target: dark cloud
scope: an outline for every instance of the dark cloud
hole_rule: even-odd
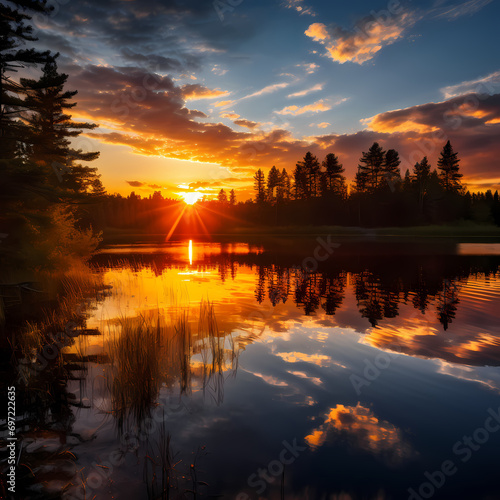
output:
[[[130,185],[132,187],[141,187],[145,185],[143,182],[137,181],[126,181],[126,183]]]
[[[259,123],[254,121],[243,119],[239,119],[234,121],[234,123],[237,125],[251,129],[252,129],[258,126],[260,124]]]
[[[173,72],[180,73],[186,71],[195,71],[201,68],[200,62],[201,58],[197,55],[185,53],[180,53],[170,57],[166,57],[155,53],[147,54],[138,53],[125,47],[121,52],[123,59],[132,63],[137,66],[143,67],[152,72]]]

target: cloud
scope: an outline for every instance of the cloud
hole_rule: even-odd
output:
[[[309,112],[318,112],[327,111],[331,109],[332,105],[325,103],[324,99],[305,106],[300,107],[296,105],[288,106],[279,111],[275,112],[282,115],[292,115],[297,116]]]
[[[224,69],[222,68],[217,64],[215,64],[212,68],[211,70],[214,74],[218,76],[222,76],[226,74],[228,71],[228,69]]]
[[[238,119],[240,120],[236,120],[233,122],[237,125],[251,129],[252,129],[260,125],[259,123],[254,121],[243,119]]]
[[[304,5],[304,0],[284,0],[283,4],[282,5],[288,9],[292,9],[296,11],[301,15],[305,15],[316,16],[316,14],[312,8],[312,7]]]
[[[311,104],[304,106],[300,107],[295,105],[288,106],[279,111],[275,112],[282,115],[292,115],[297,116],[309,112],[320,112],[327,111],[340,104],[348,100],[348,98],[344,98],[332,104],[331,104],[323,99]]]
[[[387,111],[366,120],[367,129],[353,134],[327,134],[298,139],[282,127],[268,131],[255,128],[239,131],[225,124],[200,121],[206,115],[198,110],[187,108],[182,89],[169,76],[153,75],[138,67],[112,67],[91,65],[75,69],[70,77],[69,88],[80,88],[78,105],[73,112],[75,118],[90,119],[107,127],[86,134],[106,144],[127,146],[136,154],[220,164],[235,174],[249,179],[255,169],[273,166],[293,170],[293,166],[308,150],[322,159],[330,151],[340,156],[348,177],[353,178],[360,155],[376,140],[385,148],[397,148],[403,161],[402,169],[410,168],[426,154],[434,167],[443,144],[449,139],[459,154],[464,181],[475,187],[485,179],[498,179],[500,151],[500,95],[486,96],[466,95],[435,103],[429,103],[400,110]],[[329,109],[335,104],[327,101],[318,101],[306,106],[284,108],[283,112],[292,116]],[[239,119],[234,112],[226,112],[230,120]]]
[[[325,46],[327,56],[340,63],[351,62],[361,64],[372,59],[383,47],[391,44],[402,38],[405,31],[414,25],[419,18],[414,12],[402,12],[383,21],[376,19],[372,16],[366,17],[358,22],[354,30],[347,30],[339,26],[332,26],[328,27],[322,23],[311,24],[304,34]]]
[[[320,122],[322,123],[314,124],[309,125],[311,126],[315,126],[319,128],[326,128],[330,126],[331,126],[331,124],[327,122]]]
[[[330,36],[326,26],[322,23],[312,23],[309,27],[305,32],[306,36],[313,38],[314,41],[320,41],[328,39]]]
[[[483,77],[475,80],[466,81],[456,85],[453,85],[440,89],[446,99],[449,99],[458,96],[471,93],[482,94],[492,94],[500,92],[500,70]]]
[[[145,183],[138,181],[126,181],[126,183],[130,185],[132,187],[141,187],[145,185]]]
[[[372,454],[382,456],[395,463],[408,459],[414,455],[411,445],[404,439],[402,431],[390,422],[379,419],[370,408],[363,407],[359,402],[356,407],[339,404],[330,409],[323,424],[322,424],[309,435],[305,437],[306,442],[313,448],[321,447],[326,441],[347,437],[354,446]]]
[[[219,101],[214,104],[217,107],[223,107],[228,106],[234,102],[235,101],[229,100],[225,100],[227,101]]]
[[[472,15],[478,12],[487,5],[491,3],[494,0],[470,0],[460,4],[444,7],[435,10],[435,18],[445,18],[449,20],[455,20],[463,16],[468,15]]]
[[[160,189],[163,187],[157,184],[148,184],[148,187],[154,189]]]
[[[192,71],[196,70],[200,68],[200,57],[196,55],[184,53],[185,54],[176,54],[176,57],[166,57],[162,55],[153,53],[145,54],[137,52],[129,48],[125,48],[121,50],[121,55],[125,61],[130,62],[145,67],[151,71],[160,72],[170,71],[175,72],[183,72],[187,70]]]
[[[210,99],[231,94],[228,91],[214,90],[208,88],[200,84],[185,84],[180,88],[182,95],[185,100]]]
[[[324,84],[316,84],[314,86],[304,90],[294,93],[290,94],[287,96],[288,98],[299,97],[305,96],[313,92],[319,91],[323,89]]]
[[[284,88],[288,87],[290,84],[289,82],[281,82],[283,83],[278,83],[266,86],[260,90],[248,95],[238,99],[238,101],[255,97],[271,93]]]
[[[221,113],[220,117],[225,118],[232,120],[235,120],[239,118],[240,116],[240,115],[233,112],[229,112],[231,113]]]

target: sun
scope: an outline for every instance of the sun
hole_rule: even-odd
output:
[[[182,193],[182,197],[183,197],[185,203],[189,205],[192,205],[198,201],[202,196],[202,194],[198,192],[188,192],[186,193]]]

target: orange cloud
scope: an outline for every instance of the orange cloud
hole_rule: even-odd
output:
[[[282,110],[275,112],[282,115],[294,115],[294,116],[303,114],[307,112],[315,112],[313,113],[331,110],[332,106],[327,104],[323,99],[312,104],[300,107],[295,105],[285,107]]]
[[[235,120],[239,118],[240,116],[239,114],[233,113],[223,113],[220,115],[222,118],[226,118],[231,120]]]
[[[331,359],[329,356],[317,354],[308,354],[300,352],[289,352],[285,353],[277,353],[277,355],[289,363],[304,362],[314,364],[320,366],[327,366],[331,364]]]
[[[394,462],[410,458],[414,453],[410,445],[403,438],[402,431],[389,422],[378,419],[371,410],[358,403],[356,407],[339,404],[330,409],[323,424],[316,429],[309,435],[305,437],[306,442],[313,448],[321,447],[330,437],[345,435],[350,437],[354,445],[361,449],[377,455],[384,455]]]
[[[324,84],[317,84],[305,90],[290,94],[287,97],[291,98],[304,96],[316,91],[319,91],[323,89]]]
[[[216,107],[220,107],[227,106],[233,103],[235,101],[227,100],[225,101],[219,101],[214,104]]]
[[[221,123],[201,122],[198,118],[208,118],[202,111],[187,108],[181,87],[177,87],[171,78],[150,74],[138,68],[116,68],[100,66],[88,66],[71,77],[71,85],[79,89],[79,113],[73,116],[104,124],[105,128],[86,135],[106,143],[130,147],[136,154],[211,163],[230,168],[232,172],[250,178],[256,168],[268,169],[270,165],[293,170],[293,165],[309,151],[321,158],[331,151],[340,156],[350,179],[354,176],[361,152],[377,141],[385,148],[396,148],[403,160],[402,169],[410,168],[426,154],[434,167],[438,155],[446,140],[450,139],[460,156],[465,181],[475,185],[485,178],[496,178],[500,148],[499,142],[500,96],[462,96],[439,103],[429,103],[401,110],[389,111],[368,119],[369,129],[352,134],[328,134],[298,139],[285,129],[262,131],[255,127],[241,132]],[[307,106],[292,106],[280,111],[293,116],[330,109],[335,103],[319,101]],[[237,119],[234,112],[226,112],[224,118]],[[469,106],[462,106],[467,99]],[[253,125],[248,119],[245,125]]]
[[[361,64],[372,59],[383,47],[391,44],[401,38],[407,29],[415,24],[418,19],[414,13],[407,12],[395,15],[385,22],[378,21],[372,17],[368,17],[358,22],[355,30],[349,31],[337,26],[329,27],[321,23],[314,23],[305,31],[305,35],[325,46],[328,56],[342,64],[349,61]]]
[[[180,87],[182,97],[186,100],[210,99],[222,96],[229,95],[230,92],[226,91],[217,90],[213,90],[199,84],[187,84]]]
[[[312,23],[309,27],[305,32],[306,36],[312,38],[316,41],[324,40],[330,37],[326,26],[322,23]]]

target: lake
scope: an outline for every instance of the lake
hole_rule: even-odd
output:
[[[65,374],[50,365],[42,370],[54,373],[51,391],[57,396],[50,409],[57,423],[50,428],[35,425],[24,440],[22,461],[38,465],[36,490],[43,499],[64,489],[64,498],[129,499],[172,498],[280,499],[498,499],[500,488],[497,474],[500,443],[500,245],[474,242],[458,244],[444,240],[393,242],[339,240],[332,237],[274,238],[268,237],[247,242],[182,240],[161,244],[112,245],[102,249],[90,264],[108,288],[86,304],[86,333],[75,337],[74,344],[64,348]]]

